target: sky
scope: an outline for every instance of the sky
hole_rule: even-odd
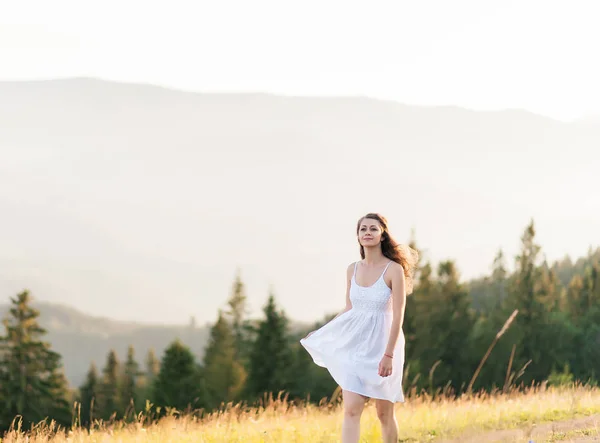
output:
[[[289,95],[359,95],[421,105],[451,105],[477,109],[520,108],[562,120],[600,116],[600,62],[594,57],[600,37],[597,21],[600,4],[593,0],[548,1],[526,0],[483,1],[479,0],[381,1],[217,1],[172,1],[167,2],[108,0],[102,2],[54,0],[49,1],[0,2],[0,80],[24,80],[86,76],[111,80],[161,85],[184,90],[206,92],[265,92]]]

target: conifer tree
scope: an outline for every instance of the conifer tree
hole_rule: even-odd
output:
[[[582,299],[585,293],[584,286],[584,280],[582,276],[576,273],[571,280],[562,301],[562,307],[569,314],[571,321],[575,324],[579,324],[582,320],[585,313],[585,307],[586,303]]]
[[[138,397],[139,407],[144,407],[146,401],[152,400],[153,394],[153,385],[157,375],[158,375],[160,368],[160,362],[156,356],[153,348],[150,348],[147,352],[144,364],[145,364],[145,368],[140,374],[138,381],[139,393]]]
[[[244,282],[242,282],[240,273],[238,269],[234,282],[230,298],[227,303],[229,308],[226,313],[230,322],[233,336],[234,354],[234,359],[244,364],[247,359],[249,346],[250,343],[248,338],[249,332],[249,325],[246,318],[247,312],[247,299]]]
[[[11,300],[9,315],[3,321],[5,332],[0,338],[0,397],[3,401],[0,405],[0,429],[6,429],[17,415],[21,416],[25,427],[50,417],[65,426],[70,423],[71,417],[68,388],[61,364],[61,355],[51,350],[50,344],[42,340],[47,331],[38,324],[39,312],[31,306],[32,300],[29,291],[23,291]]]
[[[561,295],[561,286],[556,271],[550,267],[545,260],[540,267],[538,277],[536,288],[536,294],[545,312],[556,312],[560,309]]]
[[[414,297],[414,338],[409,341],[415,344],[412,346],[407,346],[406,353],[406,360],[411,366],[413,375],[419,374],[423,382],[426,380],[426,375],[437,360],[437,354],[434,346],[437,339],[437,331],[433,329],[435,321],[434,316],[434,312],[438,303],[436,292],[436,286],[431,263],[425,263],[419,270],[419,279],[414,289],[414,293],[410,297]]]
[[[245,380],[245,372],[242,366],[235,358],[235,338],[229,325],[221,311],[219,311],[218,320],[212,328],[209,340],[204,357],[203,372],[207,393],[209,397],[211,407],[217,407],[223,402],[227,402],[238,399]]]
[[[470,348],[473,358],[472,363],[479,365],[493,343],[491,358],[489,354],[483,362],[484,364],[478,373],[474,382],[475,391],[481,387],[491,386],[502,387],[505,379],[506,368],[495,362],[503,362],[507,360],[511,350],[512,344],[505,339],[501,340],[496,339],[496,335],[503,327],[510,313],[505,313],[502,308],[508,292],[509,276],[505,263],[505,257],[501,248],[495,255],[491,269],[491,276],[484,278],[485,292],[484,308],[474,320],[474,324],[470,339]]]
[[[508,272],[505,265],[505,259],[503,251],[500,249],[495,256],[492,267],[491,283],[492,283],[494,301],[493,306],[495,310],[502,305],[502,301],[507,297]]]
[[[146,358],[146,368],[145,375],[149,383],[153,382],[153,381],[158,374],[160,369],[160,362],[156,356],[155,352],[153,348],[148,350]]]
[[[121,388],[121,397],[126,415],[130,415],[134,413],[136,405],[138,404],[137,385],[138,376],[140,375],[139,366],[135,359],[135,349],[130,345],[128,349],[127,359],[125,363]]]
[[[438,309],[434,310],[434,331],[444,331],[437,340],[439,352],[438,357],[441,361],[440,372],[441,379],[445,382],[450,382],[455,389],[459,390],[469,381],[469,377],[472,373],[472,366],[471,353],[469,347],[469,338],[473,325],[473,321],[470,311],[470,303],[467,292],[460,282],[459,274],[453,261],[448,260],[440,263],[438,271],[438,283],[439,287],[437,292],[439,299]]]
[[[264,318],[258,326],[256,339],[253,344],[249,360],[249,367],[247,383],[247,392],[252,397],[256,397],[266,393],[272,393],[276,394],[280,391],[288,389],[291,385],[288,373],[292,359],[290,348],[288,341],[287,320],[285,314],[276,307],[274,295],[271,294],[264,308]]]
[[[405,337],[406,348],[405,350],[407,362],[411,362],[415,353],[417,344],[416,339],[418,317],[417,316],[417,301],[415,295],[418,289],[421,271],[421,267],[418,263],[413,277],[414,281],[414,289],[413,294],[409,294],[406,299],[404,319],[402,330]],[[417,247],[413,231],[411,235],[411,239],[409,245],[411,248],[419,252],[419,261],[422,257],[421,252]]]
[[[593,379],[596,383],[600,378],[600,264],[599,261],[593,261],[586,266],[582,280],[581,289],[581,295],[579,298],[577,308],[579,315],[577,321],[580,337],[578,342],[574,347],[578,352],[577,358],[573,365],[573,371],[579,380],[587,381]]]
[[[100,382],[98,372],[95,364],[92,363],[87,373],[85,382],[81,386],[79,390],[80,416],[80,421],[83,426],[89,426],[97,418],[97,413],[98,407],[97,403],[100,386]]]
[[[540,369],[544,353],[549,343],[544,343],[548,321],[548,307],[544,305],[544,299],[550,289],[541,284],[543,275],[542,270],[538,262],[541,248],[535,241],[535,229],[534,224],[532,220],[525,230],[521,238],[521,250],[516,259],[516,269],[507,300],[507,311],[518,309],[519,313],[513,326],[507,335],[518,346],[514,362],[516,367],[522,367],[530,362],[532,363],[522,377],[522,382],[527,383],[545,376],[544,371]]]
[[[176,339],[165,351],[161,363],[159,372],[154,382],[152,400],[159,407],[173,407],[180,411],[189,408],[206,408],[206,393],[199,366],[195,363],[195,359],[189,348]]]
[[[587,265],[582,278],[582,293],[580,299],[580,305],[579,310],[586,313],[595,308],[600,308],[600,262],[594,262]]]
[[[119,415],[122,410],[122,404],[120,394],[120,364],[115,350],[110,350],[107,356],[106,364],[102,372],[102,379],[100,384],[98,404],[98,411],[100,418],[106,420],[110,419],[113,414]]]

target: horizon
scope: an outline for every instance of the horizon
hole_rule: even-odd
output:
[[[0,83],[17,83],[21,84],[32,83],[44,83],[78,81],[95,81],[116,84],[124,86],[140,86],[163,89],[170,92],[212,96],[229,96],[233,95],[244,96],[260,96],[278,98],[301,99],[354,99],[359,100],[363,99],[378,102],[395,104],[409,107],[429,109],[458,109],[474,113],[485,113],[489,114],[507,112],[521,112],[557,122],[564,123],[572,123],[585,122],[589,120],[595,122],[597,115],[600,123],[600,114],[590,113],[577,116],[570,119],[563,119],[547,114],[524,108],[514,107],[509,107],[489,109],[479,109],[457,104],[424,104],[404,102],[396,99],[359,94],[337,95],[304,95],[281,92],[274,92],[258,90],[223,91],[211,90],[198,90],[181,88],[173,85],[166,85],[105,78],[94,76],[67,76],[61,77],[33,78],[0,80]]]
[[[198,322],[195,316],[188,317],[187,321],[170,323],[151,321],[128,319],[124,319],[108,316],[96,314],[85,310],[75,306],[60,302],[48,300],[40,298],[26,287],[21,290],[8,296],[4,302],[0,301],[0,307],[8,307],[10,303],[10,299],[15,297],[21,292],[28,291],[32,299],[34,308],[39,304],[74,311],[78,314],[98,320],[105,320],[116,323],[144,326],[185,327],[190,325],[190,320],[194,320],[196,328],[205,328],[213,326],[216,322],[218,311],[215,311],[214,319]],[[325,312],[319,317],[312,320],[299,320],[290,315],[286,310],[282,308],[278,295],[274,293],[276,305],[285,312],[286,318],[293,323],[304,325],[320,321],[327,315],[335,314],[337,312]],[[567,255],[561,259],[550,261],[548,264],[550,268],[568,258],[573,265],[580,260],[586,259],[587,255],[583,256],[573,257]],[[459,278],[459,283],[466,285],[492,276],[491,270],[488,274],[484,274],[468,279]],[[504,256],[508,276],[512,275],[515,271],[510,265],[510,261]],[[257,315],[248,317],[249,320],[259,321],[263,314],[261,306]],[[222,306],[217,309],[224,309],[230,293],[224,295]],[[438,263],[429,263],[433,266],[434,274],[437,278],[436,272]],[[600,245],[590,246],[591,251],[600,250]],[[269,292],[264,295],[264,304],[266,305],[269,296]],[[460,265],[455,261],[458,270],[460,271]],[[541,249],[543,254],[543,244]],[[242,278],[242,283],[245,283]]]
[[[142,319],[132,319],[103,315],[63,302],[48,300],[38,296],[28,288],[25,287],[13,294],[8,294],[5,301],[0,301],[0,307],[9,307],[10,299],[17,296],[21,292],[26,291],[30,292],[34,307],[39,304],[75,311],[78,314],[98,320],[106,320],[117,323],[143,326],[188,327],[191,318],[197,321],[196,316],[193,315],[181,321],[169,322],[150,321]],[[285,311],[286,316],[292,323],[307,325],[321,320],[326,316],[337,312],[324,312],[318,317],[311,320],[307,319],[300,320],[293,317],[281,305],[280,296],[275,292],[274,294],[277,306]],[[206,319],[197,323],[196,327],[204,328],[211,327],[217,319],[218,310],[225,308],[230,292],[223,295],[222,305],[215,311],[213,319]],[[585,259],[588,255],[582,255],[575,257],[567,254],[563,257],[548,261],[549,268],[568,259],[574,264],[578,261]],[[467,279],[460,273],[459,280],[460,284],[468,285],[473,282],[482,280],[492,275],[491,271]],[[513,264],[515,257],[507,256],[503,249],[505,268],[510,276],[515,270]],[[262,308],[267,302],[270,293],[265,293],[263,305],[253,312],[254,316],[249,316],[248,320],[259,320],[262,315]],[[589,245],[589,251],[600,250],[600,245]],[[438,263],[427,262],[432,266],[435,276]],[[448,258],[453,261],[460,272],[460,263],[455,260]],[[542,261],[545,260],[543,245],[541,245]],[[242,277],[246,290],[246,295],[248,296],[246,283]]]

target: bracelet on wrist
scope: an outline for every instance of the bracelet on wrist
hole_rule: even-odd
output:
[[[393,359],[393,355],[392,355],[385,353],[384,352],[384,356],[386,356],[392,359]]]

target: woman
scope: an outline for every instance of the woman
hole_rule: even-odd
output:
[[[331,321],[319,329],[310,333],[300,341],[317,365],[326,367],[342,389],[344,409],[342,432],[342,443],[358,443],[360,434],[360,419],[366,400],[370,398],[376,399],[376,408],[381,425],[384,442],[398,442],[397,425],[394,413],[394,402],[404,402],[402,386],[405,340],[402,332],[406,295],[412,293],[412,275],[418,259],[418,253],[410,247],[397,244],[388,231],[387,220],[379,214],[369,213],[358,221],[357,234],[362,260],[347,266],[346,308]]]

